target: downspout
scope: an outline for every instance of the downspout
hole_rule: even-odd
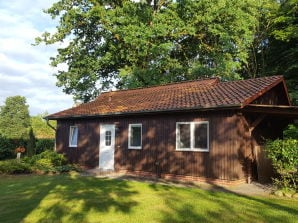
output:
[[[48,119],[45,119],[48,126],[56,132],[57,129],[50,124]]]

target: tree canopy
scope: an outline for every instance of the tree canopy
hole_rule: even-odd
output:
[[[118,88],[130,88],[147,86],[185,80],[197,79],[198,77],[219,76],[225,79],[236,79],[269,75],[279,70],[276,64],[271,68],[270,64],[275,60],[268,54],[280,41],[296,45],[294,52],[289,44],[286,48],[297,54],[297,32],[291,28],[297,24],[297,15],[293,8],[297,7],[297,0],[284,1],[266,0],[247,0],[243,1],[233,0],[218,0],[214,1],[206,0],[195,1],[189,0],[143,0],[139,1],[125,0],[59,0],[44,12],[51,15],[53,19],[59,18],[59,24],[55,33],[45,33],[36,39],[36,43],[53,44],[59,42],[67,42],[66,47],[59,48],[57,56],[51,59],[51,65],[56,66],[65,62],[68,66],[68,70],[61,70],[56,73],[58,87],[63,87],[63,91],[74,96],[76,100],[88,101],[97,96],[102,90],[106,90],[114,85]],[[296,63],[293,59],[287,69]],[[287,52],[283,51],[287,56],[292,57]]]
[[[17,139],[22,139],[20,138],[26,139],[28,138],[29,128],[31,124],[30,123],[30,119],[28,107],[29,107],[26,103],[26,98],[22,96],[13,96],[11,97],[7,97],[5,101],[5,105],[1,107],[0,114],[0,132],[4,137],[8,138]]]
[[[34,134],[37,139],[54,139],[55,137],[55,131],[47,125],[46,121],[42,118],[47,115],[49,114],[46,111],[45,113],[34,116],[31,117],[31,124],[33,131]],[[56,121],[51,121],[53,120],[49,121],[52,126],[55,127],[56,125]]]

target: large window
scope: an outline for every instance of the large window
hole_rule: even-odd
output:
[[[78,127],[76,126],[70,126],[69,139],[69,146],[72,147],[77,147],[78,139]]]
[[[180,150],[199,151],[209,151],[209,123],[206,121],[202,122],[177,122],[176,125],[176,150]]]
[[[129,124],[129,128],[128,143],[128,148],[131,149],[141,149],[142,145],[142,124]]]

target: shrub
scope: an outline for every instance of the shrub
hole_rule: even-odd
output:
[[[66,173],[72,171],[80,171],[79,168],[73,165],[67,164],[68,165],[64,165],[55,167],[55,170],[60,173]]]
[[[298,124],[290,124],[290,126],[289,124],[285,130],[284,129],[283,135],[284,133],[284,138],[288,139],[292,138],[293,139],[298,139]]]
[[[55,143],[54,139],[37,139],[36,142],[36,154],[39,154],[47,150],[53,150],[55,145]]]
[[[294,139],[289,139],[281,140],[277,139],[279,140],[271,141],[267,142],[266,147],[267,156],[272,160],[273,167],[278,172],[279,177],[273,179],[275,184],[280,188],[287,189],[291,189],[298,190],[298,174],[297,170],[298,166],[298,140]]]
[[[35,163],[34,167],[36,170],[40,170],[46,172],[56,172],[54,166],[51,161],[50,159],[44,158],[40,158],[42,159],[37,159]]]
[[[11,139],[4,137],[0,135],[0,160],[11,159],[15,157],[16,156],[15,151],[16,148],[21,147],[25,147],[26,144],[26,140],[24,139]]]
[[[47,150],[45,151],[40,154],[36,155],[36,156],[41,158],[39,159],[48,159],[52,165],[57,166],[65,165],[67,162],[67,161],[64,155],[51,150]]]
[[[63,167],[67,165],[67,161],[63,154],[59,154],[54,151],[50,150],[47,150],[39,154],[35,155],[31,157],[26,157],[22,160],[28,164],[31,165],[33,169],[37,172],[41,171],[44,172],[66,172],[67,167]],[[71,168],[68,169],[72,170]]]
[[[16,174],[27,173],[31,173],[32,171],[32,170],[29,164],[13,159],[14,160],[10,160],[0,161],[0,173],[5,174]]]
[[[63,154],[59,154],[53,151],[47,150],[31,157],[25,157],[21,160],[10,160],[0,161],[0,174],[9,174],[32,173],[32,172],[39,173],[50,173],[48,172],[56,173],[60,173],[72,171],[78,171],[78,168],[72,165],[67,164],[67,161]]]
[[[14,154],[14,147],[10,140],[9,140],[6,138],[0,135],[0,160],[9,159],[9,158],[13,158]]]

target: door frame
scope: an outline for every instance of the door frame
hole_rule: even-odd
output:
[[[115,124],[100,124],[100,128],[99,147],[99,157],[98,162],[99,162],[98,166],[100,169],[107,170],[113,170],[115,169],[114,164],[115,166],[115,157],[114,159],[115,153],[115,145],[116,137],[115,132],[116,134],[115,128]],[[104,131],[106,126],[109,126],[109,130],[110,128],[112,132],[111,137],[111,147],[113,151],[112,156],[113,163],[113,167],[112,168],[108,168],[106,169],[100,166],[100,155],[101,151],[102,143],[106,142],[101,140],[104,139],[105,135],[103,135],[103,131]]]

